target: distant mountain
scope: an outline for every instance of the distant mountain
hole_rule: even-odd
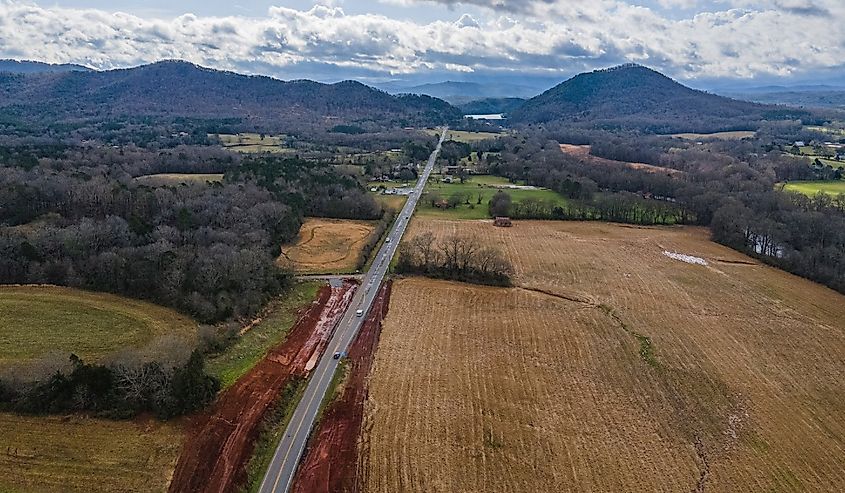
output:
[[[762,119],[793,119],[809,116],[805,111],[764,105],[732,99],[688,88],[651,69],[633,64],[578,75],[529,100],[509,115],[510,122],[523,124],[563,121],[570,125],[622,129],[634,129],[657,133],[669,133],[685,131],[709,132],[755,128]]]
[[[769,104],[781,104],[790,106],[814,108],[832,108],[845,109],[845,89],[830,88],[820,89],[814,89],[806,88],[790,88],[778,91],[762,91],[746,93],[733,93],[729,96],[755,102]]]
[[[444,101],[426,96],[394,96],[354,81],[325,84],[304,80],[287,82],[263,76],[250,76],[214,70],[179,61],[167,61],[128,69],[104,71],[22,74],[0,74],[0,107],[6,113],[28,120],[87,120],[108,117],[181,117],[205,119],[237,118],[268,128],[347,122],[376,122],[395,125],[436,124],[460,118],[461,112]]]
[[[464,115],[492,114],[507,114],[522,106],[526,100],[521,98],[488,98],[457,105]]]
[[[2,59],[0,62],[0,72],[24,74],[33,73],[45,73],[68,72],[74,71],[81,72],[86,72],[92,70],[84,66],[72,64],[51,64],[35,61],[23,61],[8,59]]]
[[[491,98],[509,98],[513,97],[528,98],[537,95],[540,91],[533,87],[521,85],[503,83],[487,84],[472,82],[445,81],[436,83],[425,84],[408,87],[392,87],[392,93],[406,93],[426,95],[439,98],[454,104],[463,104],[477,100]]]

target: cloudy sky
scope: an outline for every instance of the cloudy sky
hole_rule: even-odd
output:
[[[177,58],[216,68],[271,75],[284,79],[307,78],[329,81],[351,78],[367,81],[501,80],[510,82],[558,80],[582,71],[628,62],[645,64],[686,82],[733,81],[740,83],[771,83],[780,81],[821,82],[845,76],[845,0],[317,0],[184,0],[38,0],[34,1],[0,0],[0,57],[78,63],[101,69],[131,66],[158,60]]]

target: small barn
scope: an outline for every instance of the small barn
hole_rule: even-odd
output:
[[[512,226],[512,222],[510,218],[508,217],[502,216],[498,216],[494,218],[494,226],[501,227],[510,227]]]

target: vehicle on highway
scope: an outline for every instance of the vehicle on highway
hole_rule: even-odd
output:
[[[363,316],[364,312],[363,309],[359,309],[357,310],[356,311],[356,316],[359,317]]]
[[[333,354],[333,359],[340,359],[345,354],[342,352],[338,351]]]
[[[391,239],[390,237],[387,237],[385,241],[386,243],[390,243]]]

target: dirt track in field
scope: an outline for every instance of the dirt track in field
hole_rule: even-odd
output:
[[[414,278],[396,282],[372,374],[364,430],[368,445],[364,492],[628,491],[845,491],[845,296],[762,264],[708,240],[706,230],[698,228],[645,228],[599,223],[516,221],[514,228],[495,228],[486,221],[451,221],[415,218],[408,237],[427,230],[441,237],[460,231],[501,247],[515,264],[517,288],[490,288]],[[703,258],[708,265],[694,265],[666,256],[665,251]]]
[[[391,286],[388,282],[383,287],[366,321],[349,350],[347,359],[348,371],[341,393],[326,409],[317,428],[312,434],[311,443],[300,465],[291,491],[295,493],[331,493],[360,491],[361,480],[359,476],[362,466],[359,462],[359,445],[359,438],[363,421],[364,405],[368,392],[368,379],[379,340],[382,320],[387,315]]]
[[[631,168],[646,171],[653,173],[657,173],[675,175],[683,174],[683,171],[670,168],[652,165],[643,163],[616,161],[596,156],[590,155],[591,145],[586,145],[559,144],[562,152],[579,158],[591,164],[605,165],[612,164],[621,164]]]
[[[375,230],[373,222],[316,218],[307,218],[300,230],[298,239],[295,244],[283,247],[277,263],[291,268],[299,273],[308,274],[331,273],[351,270],[355,268],[365,242]]]
[[[351,299],[355,286],[351,282],[335,288],[325,287],[319,291],[317,300],[303,312],[283,343],[273,349],[257,365],[219,396],[208,412],[195,418],[189,429],[169,490],[174,493],[192,492],[213,493],[226,493],[234,491],[246,480],[246,465],[250,457],[264,417],[274,404],[292,375],[306,376],[312,367],[311,362],[323,352],[331,332]]]

